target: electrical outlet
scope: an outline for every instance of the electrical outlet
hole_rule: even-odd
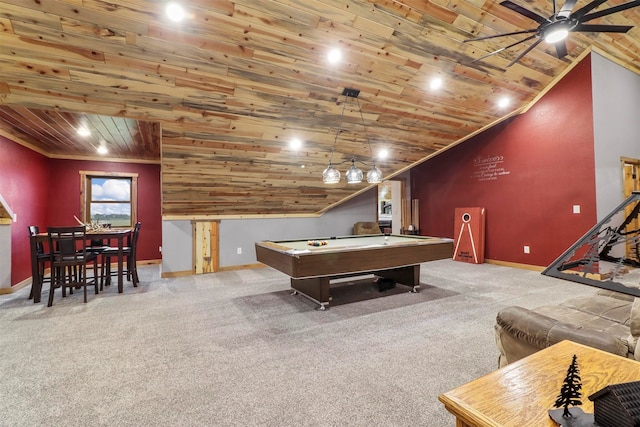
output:
[[[242,248],[240,247],[238,248],[237,249],[237,253],[238,255],[242,254]]]
[[[579,214],[581,209],[580,205],[573,205],[573,213],[575,214]]]
[[[159,246],[159,252],[162,253],[162,246]]]
[[[525,245],[524,248],[524,252],[525,254],[529,254],[530,252],[530,247],[527,245]]]

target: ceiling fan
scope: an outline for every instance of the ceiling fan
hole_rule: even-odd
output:
[[[557,56],[561,58],[567,55],[567,48],[564,40],[570,32],[602,32],[625,33],[634,26],[619,25],[585,24],[589,21],[634,7],[640,6],[640,0],[634,0],[599,11],[589,13],[594,9],[607,1],[605,0],[593,0],[582,8],[572,12],[578,0],[567,0],[559,10],[555,0],[553,0],[553,13],[550,17],[546,18],[509,0],[505,0],[499,4],[539,23],[538,27],[519,31],[468,39],[463,42],[479,41],[499,37],[523,34],[531,34],[530,36],[478,58],[471,63],[476,62],[515,46],[533,39],[538,38],[505,67],[509,67],[517,62],[540,43],[544,41],[555,45]]]

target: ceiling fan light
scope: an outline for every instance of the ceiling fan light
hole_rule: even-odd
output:
[[[360,169],[355,166],[355,161],[353,158],[351,161],[352,164],[348,171],[347,171],[345,175],[347,183],[350,184],[356,184],[362,182],[363,177],[363,173]]]
[[[380,169],[374,164],[372,168],[372,169],[367,172],[367,182],[371,184],[375,184],[383,182],[382,181],[382,173]]]
[[[324,170],[322,175],[323,177],[323,182],[326,184],[335,184],[339,183],[340,179],[340,172],[336,169],[330,164],[329,165],[325,170]]]
[[[560,28],[549,31],[546,35],[545,33],[544,40],[548,43],[552,43],[550,44],[556,43],[563,40],[568,36],[569,32],[566,28]]]

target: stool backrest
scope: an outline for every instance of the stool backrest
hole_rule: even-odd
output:
[[[40,232],[39,227],[40,226],[34,225],[28,227],[30,237],[36,236]],[[39,256],[40,255],[44,254],[44,246],[42,242],[37,242],[36,245],[36,252]]]
[[[52,252],[52,261],[63,262],[83,262],[86,257],[86,226],[71,226],[69,227],[48,227],[48,231],[50,247],[55,248],[55,252]]]

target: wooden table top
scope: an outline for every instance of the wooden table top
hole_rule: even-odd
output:
[[[132,229],[126,228],[127,229],[118,228],[113,229],[104,229],[99,231],[89,230],[86,231],[86,235],[88,239],[99,238],[121,238],[132,232]],[[39,242],[48,240],[48,232],[41,232],[34,236],[33,237]]]
[[[582,383],[581,408],[588,413],[594,413],[593,403],[587,397],[609,385],[640,380],[640,362],[625,358],[568,341],[563,341],[439,396],[439,400],[445,405],[446,409],[457,417],[457,426],[492,426],[535,427],[558,426],[549,417],[548,410],[553,409],[573,356],[577,354],[577,361]]]

